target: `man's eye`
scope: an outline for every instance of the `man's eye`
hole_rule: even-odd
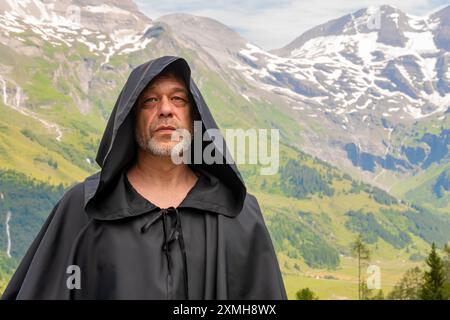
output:
[[[177,96],[173,96],[175,97],[172,97],[172,99],[185,101],[183,100],[186,100],[182,98]]]
[[[146,104],[152,104],[158,101],[158,99],[156,98],[149,98],[145,99],[143,103]]]

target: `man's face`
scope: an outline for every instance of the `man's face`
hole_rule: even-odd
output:
[[[189,95],[184,81],[171,75],[162,75],[153,79],[139,97],[137,103],[135,117],[135,132],[136,140],[141,148],[155,155],[164,156],[170,156],[172,149],[179,141],[171,141],[171,136],[175,129],[186,129],[192,134],[193,127],[191,113],[192,106],[189,102]]]

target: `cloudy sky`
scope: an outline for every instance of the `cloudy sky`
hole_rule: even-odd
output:
[[[283,47],[307,30],[319,24],[371,5],[390,4],[407,13],[420,16],[425,15],[437,9],[450,4],[450,0],[387,0],[383,1],[365,0],[342,0],[338,1],[308,0],[299,0],[295,1],[281,0],[211,0],[207,1],[193,0],[134,0],[145,14],[154,19],[166,14],[180,12],[209,17],[219,21],[238,32],[251,42],[266,50]]]

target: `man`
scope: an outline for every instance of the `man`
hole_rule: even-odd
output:
[[[286,299],[286,293],[274,249],[257,201],[254,196],[247,193],[243,180],[234,163],[174,163],[172,156],[175,148],[181,144],[180,154],[197,150],[185,139],[172,140],[172,134],[177,128],[194,134],[193,120],[201,121],[201,133],[218,128],[191,75],[190,69],[184,58],[166,56],[150,61],[134,69],[119,96],[106,127],[96,159],[102,170],[68,190],[54,208],[14,274],[2,299]],[[212,143],[215,152],[224,155],[214,140],[202,142],[201,151]]]

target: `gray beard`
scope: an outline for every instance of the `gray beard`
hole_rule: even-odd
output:
[[[181,142],[176,142],[175,144],[167,143],[158,143],[153,137],[147,140],[143,137],[136,134],[136,141],[141,149],[155,156],[166,157],[171,156],[172,152],[178,152],[179,155],[183,150],[187,150],[191,142],[191,141],[183,139]]]
[[[169,144],[163,143],[157,143],[152,137],[148,140],[142,137],[138,137],[137,142],[140,147],[140,148],[153,155],[158,156],[164,157],[166,156],[170,156],[173,146]]]

